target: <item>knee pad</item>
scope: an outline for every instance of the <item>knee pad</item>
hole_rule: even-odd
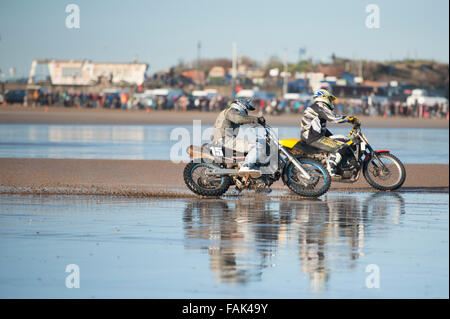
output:
[[[336,165],[342,160],[342,156],[339,152],[335,152],[337,153],[330,154],[329,158],[329,162],[334,164]]]

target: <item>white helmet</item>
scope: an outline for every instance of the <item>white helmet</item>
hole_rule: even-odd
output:
[[[253,98],[243,98],[242,97],[235,99],[233,102],[238,104],[250,111],[254,111],[255,109],[254,102]]]

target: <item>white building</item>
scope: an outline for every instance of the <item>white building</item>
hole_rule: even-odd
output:
[[[425,90],[418,89],[414,89],[409,97],[407,97],[406,102],[408,106],[409,106],[413,105],[417,103],[419,105],[427,105],[444,104],[448,104],[449,102],[447,98],[435,96],[435,97],[431,96],[427,96],[427,94]]]

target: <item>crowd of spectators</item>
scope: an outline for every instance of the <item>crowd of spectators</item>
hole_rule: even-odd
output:
[[[366,102],[358,103],[338,103],[337,108],[340,113],[371,116],[375,116],[390,117],[394,116],[420,118],[446,118],[450,107],[445,103],[437,103],[430,105],[417,103],[408,105],[406,102],[396,101],[387,101],[382,103],[376,102],[370,104]]]
[[[32,102],[33,106],[47,106],[58,105],[68,107],[74,106],[95,108],[103,104],[102,98],[99,94],[78,92],[52,92],[52,93],[44,91],[34,91],[32,95]]]
[[[128,103],[133,100],[126,91],[115,93],[107,93],[103,94],[79,92],[79,91],[60,92],[34,91],[32,95],[32,106],[56,106],[73,107],[102,108],[120,108],[124,109],[129,108]]]
[[[184,93],[178,96],[170,96],[158,95],[141,99],[125,91],[104,94],[77,92],[58,92],[34,91],[33,96],[33,106],[49,106],[56,105],[68,107],[107,108],[138,109],[144,109],[186,111],[194,110],[206,112],[218,112],[229,106],[232,101],[230,97],[216,95],[197,97]],[[428,118],[445,118],[450,110],[448,104],[421,105],[420,104],[408,105],[404,102],[394,101],[373,102],[369,103],[367,99],[343,99],[336,104],[336,111],[341,114],[347,114],[390,117],[394,116]],[[259,99],[254,100],[257,111],[263,114],[269,114],[276,115],[281,114],[302,113],[311,101],[287,100],[274,98],[265,100]]]

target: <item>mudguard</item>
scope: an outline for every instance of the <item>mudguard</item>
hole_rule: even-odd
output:
[[[381,153],[385,153],[390,154],[390,151],[388,150],[375,150],[374,153],[381,154]],[[364,163],[367,163],[369,159],[370,159],[372,155],[370,154],[368,155],[366,155],[364,159]]]
[[[300,143],[300,139],[280,139],[279,141],[281,145],[285,147],[290,149],[294,147],[299,141]]]

